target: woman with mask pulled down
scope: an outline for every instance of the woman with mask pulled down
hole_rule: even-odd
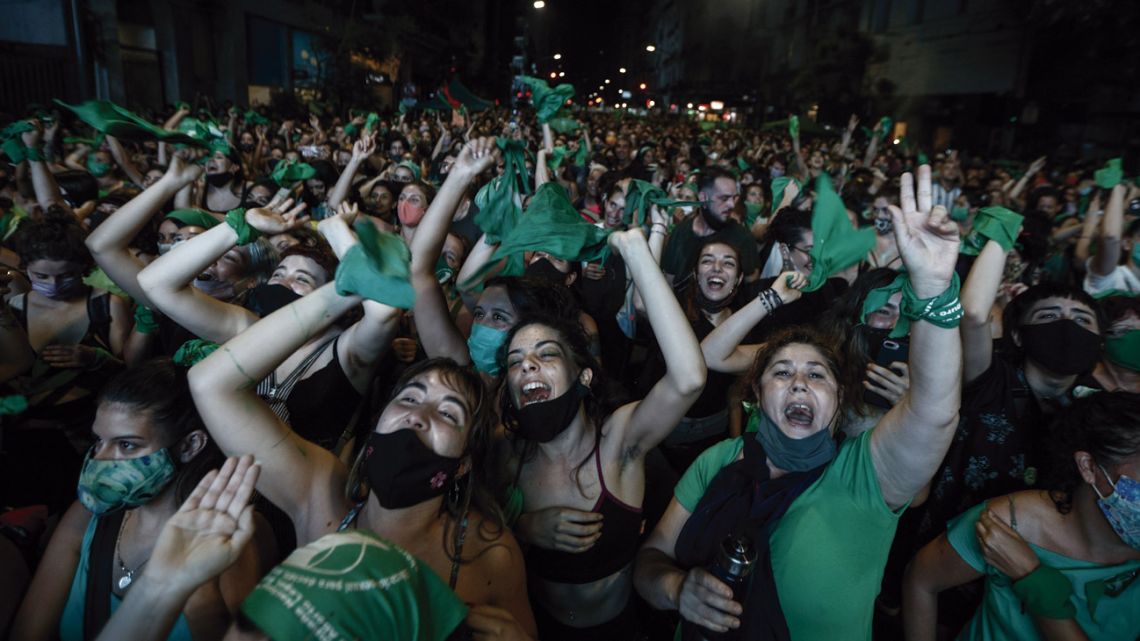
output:
[[[374,533],[407,549],[451,587],[463,601],[474,605],[467,622],[486,638],[525,638],[534,634],[534,622],[527,599],[522,554],[486,487],[484,458],[491,434],[490,405],[478,374],[447,359],[432,359],[413,365],[404,371],[351,469],[331,453],[300,437],[250,387],[309,341],[311,335],[327,331],[338,318],[362,304],[361,296],[337,294],[338,283],[328,283],[265,318],[229,341],[190,370],[191,387],[206,425],[229,455],[253,455],[261,470],[256,489],[290,516],[297,530],[297,542],[301,547],[331,532],[356,529]],[[398,310],[368,299],[362,303],[394,322]],[[336,223],[350,246],[357,241],[342,219]],[[501,626],[501,637],[491,630]]]
[[[630,600],[632,563],[643,526],[642,507],[646,492],[646,454],[664,438],[700,394],[706,380],[698,343],[652,254],[641,229],[610,234],[609,245],[621,255],[642,296],[651,301],[648,320],[661,342],[667,371],[643,400],[621,405],[615,399],[605,375],[589,352],[581,326],[558,318],[524,319],[513,327],[498,358],[507,373],[500,402],[508,436],[497,448],[497,470],[501,485],[508,485],[508,511],[522,510],[515,529],[530,546],[527,556],[541,639],[636,638],[639,624]]]
[[[932,641],[938,637],[937,615],[940,591],[984,577],[984,600],[957,638],[966,641],[1061,639],[1111,641],[1140,638],[1140,582],[1140,456],[1140,396],[1132,392],[1100,392],[1075,401],[1053,424],[1049,443],[1051,465],[1040,489],[1021,491],[982,502],[949,522],[947,531],[921,550],[908,568],[902,611],[909,641]]]
[[[152,263],[137,276],[139,285],[156,309],[200,339],[222,344],[265,316],[331,281],[337,265],[337,256],[347,250],[343,219],[352,220],[357,210],[343,205],[341,213],[322,222],[320,229],[329,243],[313,247],[301,244],[286,249],[268,281],[247,291],[240,306],[218,296],[216,290],[230,284],[228,256],[242,256],[242,250],[259,235],[277,236],[307,223],[303,205],[293,208],[288,200],[263,208],[230,211],[224,222],[193,238]],[[258,394],[272,405],[274,412],[306,438],[328,448],[335,446],[359,406],[392,330],[390,317],[366,305],[363,316],[349,327],[335,324],[309,336],[305,344],[256,385]]]
[[[87,454],[78,483],[78,500],[71,505],[56,528],[16,617],[10,638],[16,641],[94,639],[145,569],[162,527],[203,476],[220,462],[220,453],[206,433],[190,396],[185,369],[168,361],[152,361],[118,375],[102,390],[92,429],[97,440]],[[253,544],[224,574],[193,592],[166,638],[173,640],[220,638],[244,597],[253,589],[261,572],[259,546]]]
[[[752,417],[757,433],[722,442],[699,457],[677,486],[672,503],[639,554],[634,577],[638,591],[653,607],[680,611],[683,639],[729,633],[746,639],[870,639],[873,604],[899,514],[929,480],[952,439],[957,421],[960,343],[956,324],[961,314],[954,271],[959,243],[958,233],[945,208],[931,206],[930,166],[919,168],[917,199],[912,174],[902,176],[902,210],[891,210],[908,274],[902,308],[912,322],[911,391],[870,430],[838,444],[833,436],[849,398],[836,346],[816,329],[792,327],[773,335],[756,357],[748,381],[758,403]],[[732,589],[708,570],[718,565],[722,551],[741,551],[751,563],[750,588]]]
[[[36,355],[31,368],[6,382],[6,394],[20,394],[28,398],[29,410],[4,424],[2,487],[8,505],[47,504],[53,513],[65,509],[70,500],[82,453],[90,443],[88,428],[95,413],[95,395],[110,375],[122,367],[121,357],[130,327],[130,309],[123,298],[85,284],[84,279],[95,265],[84,245],[84,230],[69,214],[53,208],[43,219],[22,224],[17,245],[23,270],[31,284],[31,291],[13,296],[0,308],[0,329],[5,341],[26,344]]]

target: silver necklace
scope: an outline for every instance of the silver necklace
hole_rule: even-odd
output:
[[[122,575],[118,581],[117,585],[120,591],[125,591],[132,584],[135,573],[141,570],[149,560],[149,556],[133,570],[128,569],[122,559],[120,549],[120,545],[122,534],[128,520],[132,513],[128,511],[124,518],[117,536],[115,549],[116,559],[121,571]]]

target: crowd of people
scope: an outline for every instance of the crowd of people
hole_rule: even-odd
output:
[[[798,118],[759,129],[608,110],[567,109],[565,89],[534,81],[519,109],[331,113],[194,109],[183,103],[142,117],[105,102],[30,108],[0,131],[0,556],[0,634],[12,639],[546,639],[1079,639],[1131,641],[1140,635],[1140,435],[1140,182],[1125,178],[1121,159],[1001,160],[954,149],[923,151],[891,140],[891,120],[801,135]]]

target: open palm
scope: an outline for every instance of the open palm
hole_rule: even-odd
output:
[[[265,207],[250,209],[246,211],[246,221],[253,227],[264,234],[269,235],[284,233],[301,226],[309,221],[309,217],[302,214],[308,205],[301,203],[294,207],[292,198],[286,200],[272,202]]]
[[[252,456],[229,458],[220,470],[209,472],[161,531],[145,573],[147,577],[164,582],[173,582],[190,591],[220,574],[238,558],[253,535],[252,507],[249,503],[260,469],[253,461]]]
[[[944,205],[932,206],[932,192],[931,169],[929,165],[921,165],[918,171],[918,182],[916,195],[914,176],[910,173],[903,174],[901,180],[900,207],[890,207],[895,230],[897,244],[916,294],[920,298],[928,298],[936,296],[943,292],[949,284],[954,272],[958,257],[960,243],[958,226],[950,218]]]

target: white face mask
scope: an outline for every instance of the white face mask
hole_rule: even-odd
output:
[[[168,251],[173,249],[188,241],[185,239],[179,239],[168,245]],[[160,244],[160,254],[163,253]]]

